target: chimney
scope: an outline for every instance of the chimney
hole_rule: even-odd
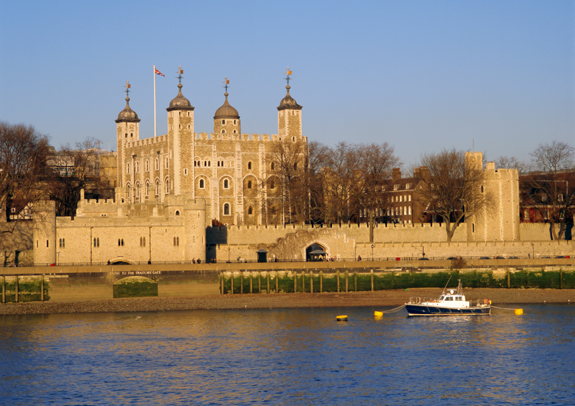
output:
[[[399,168],[393,168],[392,173],[392,180],[402,179],[401,178],[401,169]]]

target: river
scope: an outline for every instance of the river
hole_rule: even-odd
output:
[[[524,315],[516,316],[513,311],[494,310],[491,317],[407,318],[404,310],[376,320],[373,316],[374,308],[281,309],[137,313],[0,316],[0,404],[19,405],[173,405],[196,404],[347,405],[364,404],[409,405],[571,405],[575,403],[575,305],[524,305]],[[336,315],[348,314],[348,322],[336,322]]]

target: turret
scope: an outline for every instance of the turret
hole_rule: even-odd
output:
[[[125,156],[125,144],[139,139],[139,124],[140,120],[137,114],[131,108],[129,104],[129,93],[131,86],[127,81],[126,83],[126,107],[119,113],[118,117],[115,121],[117,124],[117,144],[118,158],[117,181],[117,187],[126,187],[126,164],[129,162]]]
[[[228,99],[228,92],[227,92],[229,81],[226,76],[225,81],[225,100],[223,105],[219,108],[217,110],[214,116],[214,134],[227,134],[232,136],[234,135],[239,136],[241,133],[241,126],[240,117],[237,110],[229,104]]]
[[[183,70],[180,65],[178,72],[179,74],[178,94],[171,102],[167,109],[168,113],[168,129],[169,145],[173,145],[173,155],[174,159],[170,159],[167,155],[162,157],[162,163],[160,166],[160,176],[162,187],[165,187],[165,182],[169,182],[168,186],[170,190],[170,194],[180,195],[185,187],[184,183],[188,184],[192,181],[188,174],[192,167],[193,163],[192,159],[193,155],[194,113],[194,108],[186,97],[182,93],[182,79]]]
[[[279,106],[277,107],[278,111],[278,134],[281,140],[291,139],[291,141],[299,141],[302,136],[302,122],[301,113],[302,107],[294,100],[290,94],[290,87],[289,83],[292,72],[291,72],[288,67],[286,80],[287,84],[286,88],[287,92],[286,96],[282,99]]]

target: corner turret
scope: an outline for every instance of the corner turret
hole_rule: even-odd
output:
[[[292,74],[291,70],[287,67],[286,78],[287,84],[286,88],[287,92],[286,96],[282,99],[279,106],[277,107],[278,111],[278,133],[280,140],[290,140],[294,142],[300,140],[302,136],[302,119],[301,114],[302,106],[300,106],[290,94],[290,90],[291,88],[289,84],[290,78]]]

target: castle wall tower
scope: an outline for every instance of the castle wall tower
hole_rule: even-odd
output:
[[[203,262],[205,262],[206,249],[205,237],[206,215],[206,207],[205,200],[201,199],[194,200],[190,199],[186,199],[184,206],[184,222],[185,244],[185,260],[190,261],[199,259]]]
[[[191,104],[188,99],[183,96],[181,80],[183,71],[180,66],[179,74],[178,95],[171,101],[169,106],[166,110],[168,111],[168,147],[169,151],[163,159],[162,167],[164,168],[163,178],[161,181],[170,194],[179,195],[193,188],[193,175],[192,171],[193,167],[194,123],[194,108]]]
[[[290,87],[289,83],[291,72],[288,67],[287,74],[287,87],[286,85],[287,93],[286,95],[282,100],[277,108],[278,110],[278,134],[281,141],[289,137],[293,142],[301,140],[302,136],[302,108],[290,95]]]
[[[483,173],[483,181],[479,188],[478,193],[485,195],[486,203],[478,212],[471,216],[466,217],[468,241],[520,241],[519,224],[519,177],[517,169],[500,169],[496,170],[494,162],[488,162]],[[482,168],[482,154],[478,152],[467,152],[466,157],[466,164],[476,168]]]
[[[34,254],[34,263],[36,266],[40,265],[53,264],[57,264],[56,218],[56,210],[54,201],[39,201],[34,204],[33,234]],[[65,240],[59,244],[65,244]]]
[[[131,158],[126,150],[126,144],[139,139],[139,124],[140,120],[135,112],[130,108],[129,103],[130,99],[129,96],[130,84],[127,82],[126,91],[126,107],[119,113],[118,117],[115,121],[117,124],[117,153],[118,161],[117,178],[116,185],[123,188],[128,180],[127,165],[131,163]],[[131,168],[130,173],[134,173],[133,168]]]

